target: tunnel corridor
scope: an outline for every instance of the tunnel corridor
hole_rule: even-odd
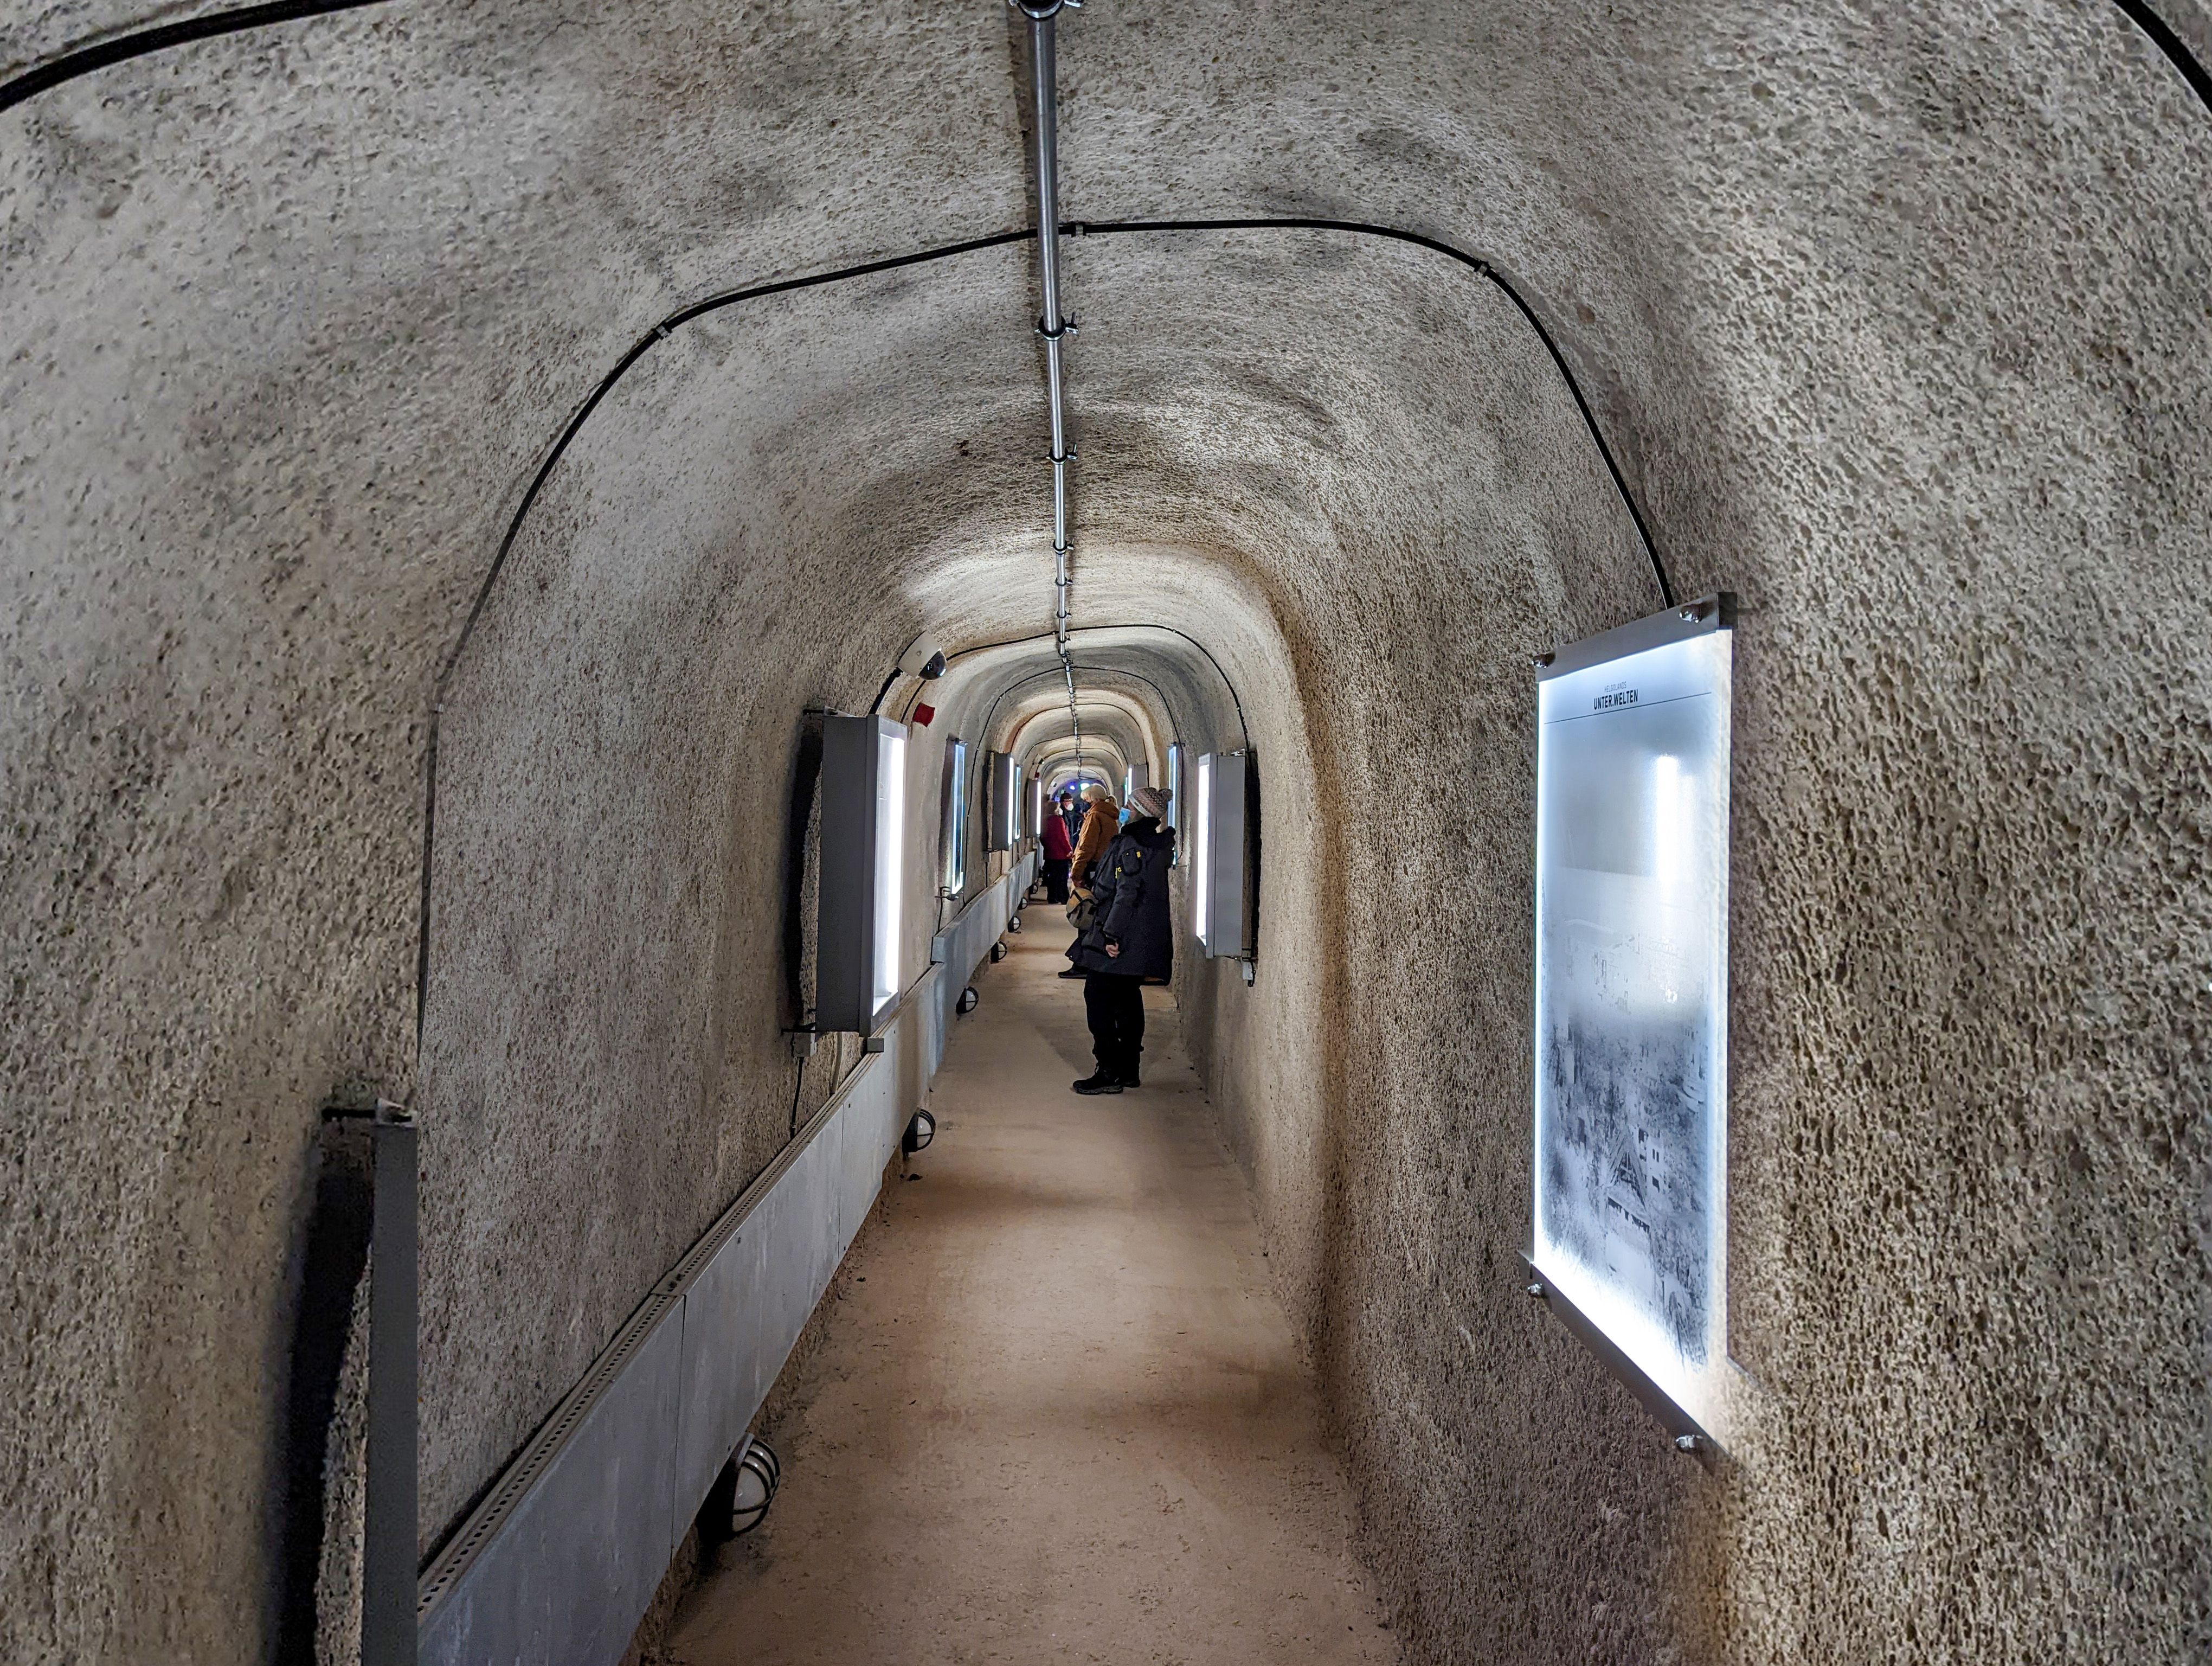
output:
[[[851,1252],[838,1307],[789,1412],[768,1426],[786,1465],[811,1480],[776,1503],[757,1530],[726,1547],[676,1616],[665,1651],[686,1666],[781,1660],[1377,1662],[1395,1660],[1379,1605],[1356,1558],[1351,1494],[1322,1436],[1313,1386],[1268,1279],[1245,1190],[1175,1036],[1172,996],[1155,990],[1143,1089],[1111,1098],[1074,1099],[1067,1083],[1092,1067],[1079,988],[1055,979],[1068,933],[1057,909],[1032,906],[1008,959],[978,977],[981,1005],[957,1031],[930,1100],[938,1136],[887,1192],[881,1219]]]
[[[546,6],[543,0],[35,0],[0,16],[0,1663],[101,1664],[1320,1660],[1449,1666],[2202,1666],[2212,1623],[2212,0],[1012,0]],[[1110,857],[1171,954],[1142,1087],[1086,1097],[1083,988],[1052,976],[1072,927],[1040,903],[1054,794],[1095,782],[1175,854]],[[784,1465],[760,1524],[723,1541],[757,1441]]]

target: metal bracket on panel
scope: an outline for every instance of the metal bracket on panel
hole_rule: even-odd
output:
[[[861,1049],[864,1055],[881,1055],[886,1051],[887,1037],[882,1035],[872,1035],[864,1038]]]
[[[1716,592],[1560,648],[1556,653],[1533,655],[1539,681],[1567,674],[1611,660],[1686,639],[1735,629],[1737,621],[1738,599],[1733,592]]]
[[[1623,1383],[1671,1439],[1677,1450],[1696,1456],[1711,1468],[1725,1456],[1715,1438],[1639,1367],[1585,1314],[1554,1286],[1524,1254],[1521,1258],[1529,1280],[1523,1287],[1527,1296],[1540,1301]]]

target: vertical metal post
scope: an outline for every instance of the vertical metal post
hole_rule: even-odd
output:
[[[1081,737],[1067,639],[1071,581],[1067,508],[1067,465],[1075,455],[1066,443],[1062,340],[1077,327],[1061,311],[1058,258],[1055,20],[1061,9],[1079,7],[1081,0],[1011,0],[1028,20],[1031,57],[1042,309],[1037,328],[1045,343],[1053,471],[1055,644],[1066,680],[1079,769],[1082,759]]]
[[[417,1478],[417,1310],[416,1128],[410,1111],[380,1100],[374,1122],[370,1312],[362,1632],[362,1666],[415,1666],[416,1651]]]

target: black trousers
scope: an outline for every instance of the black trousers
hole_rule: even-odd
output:
[[[1048,859],[1042,862],[1048,903],[1064,905],[1068,900],[1070,859],[1053,860]]]
[[[1100,1070],[1125,1081],[1136,1079],[1146,1022],[1139,977],[1094,972],[1086,976],[1085,987],[1086,1016],[1094,1043],[1094,1053]]]

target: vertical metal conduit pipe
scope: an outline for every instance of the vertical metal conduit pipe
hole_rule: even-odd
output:
[[[1079,769],[1081,763],[1081,733],[1067,635],[1072,583],[1067,525],[1067,465],[1075,454],[1066,445],[1063,392],[1062,341],[1078,327],[1061,308],[1058,259],[1055,18],[1064,8],[1079,9],[1082,0],[1008,0],[1028,20],[1030,46],[1042,310],[1036,328],[1045,344],[1053,474],[1054,581],[1054,639],[1066,683]]]

